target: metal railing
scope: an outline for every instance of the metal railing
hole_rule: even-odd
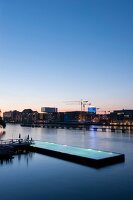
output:
[[[25,143],[29,144],[33,143],[33,140],[25,139],[8,139],[6,140],[0,140],[0,145],[3,145],[8,144],[6,145],[15,144],[21,144]]]

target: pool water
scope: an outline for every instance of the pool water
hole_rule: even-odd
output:
[[[101,159],[112,157],[120,155],[119,153],[116,153],[104,151],[91,149],[88,149],[76,147],[60,144],[51,143],[47,142],[39,141],[35,141],[35,143],[31,146],[40,148],[45,149],[46,149],[59,152],[64,153],[65,153],[78,156],[83,157],[94,159],[98,160]]]

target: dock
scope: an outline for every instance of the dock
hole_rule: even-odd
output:
[[[92,123],[93,124],[87,123],[45,123],[41,124],[42,123],[38,124],[21,124],[21,126],[26,127],[36,128],[40,128],[57,129],[67,129],[82,130],[100,132],[114,132],[118,133],[116,132],[127,133],[133,133],[133,126],[129,125],[131,126],[123,125],[100,125],[99,123],[99,125],[95,127],[91,126],[94,124]]]
[[[120,153],[111,152],[98,150],[94,149],[88,149],[77,147],[70,146],[61,144],[58,144],[40,141],[34,141],[34,143],[30,145],[30,149],[31,151],[47,155],[65,160],[78,163],[84,165],[91,166],[97,168],[103,167],[109,165],[111,165],[117,163],[124,162],[125,160],[125,155]]]
[[[29,151],[29,146],[31,145],[32,141],[28,139],[22,140],[24,139],[11,139],[7,140],[0,140],[0,160],[4,160],[5,158],[5,160],[12,159],[14,154],[16,154],[21,153],[25,151]]]

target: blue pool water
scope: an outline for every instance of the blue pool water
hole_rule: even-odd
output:
[[[70,154],[83,157],[87,158],[96,159],[96,160],[112,157],[120,155],[118,154],[120,153],[116,153],[104,151],[91,149],[88,149],[70,146],[61,144],[57,144],[48,142],[38,141],[34,141],[33,147],[36,147],[40,148],[54,151],[64,153]]]

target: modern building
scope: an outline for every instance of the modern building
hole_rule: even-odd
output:
[[[110,122],[113,123],[119,124],[122,125],[133,125],[133,110],[128,110],[122,109],[124,110],[116,110],[110,113]]]
[[[97,109],[95,108],[97,107],[88,107],[88,112],[92,114],[96,114]]]
[[[41,110],[41,112],[51,113],[55,113],[58,112],[58,109],[54,107],[42,107]]]
[[[64,122],[67,123],[79,123],[86,122],[90,122],[91,116],[88,112],[82,111],[72,111],[70,112],[65,112],[64,115]]]
[[[50,112],[52,113],[44,113],[44,122],[47,123],[55,123],[64,122],[64,112],[52,112],[54,113]]]

